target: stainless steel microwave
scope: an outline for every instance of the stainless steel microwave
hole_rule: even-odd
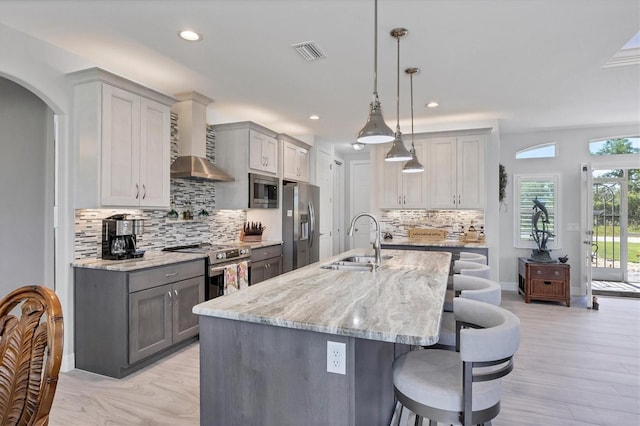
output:
[[[249,173],[249,208],[278,208],[279,206],[278,196],[279,188],[279,179],[275,177],[261,175],[257,174]]]

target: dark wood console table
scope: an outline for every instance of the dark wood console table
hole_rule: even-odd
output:
[[[526,303],[528,303],[532,300],[559,301],[564,302],[568,308],[570,305],[570,265],[562,263],[536,263],[520,256],[518,269],[519,273],[519,284],[518,289],[519,293],[523,295]]]

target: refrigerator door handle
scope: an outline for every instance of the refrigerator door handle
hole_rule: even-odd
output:
[[[310,219],[309,246],[311,247],[313,244],[314,237],[315,231],[315,212],[314,207],[312,202],[309,202],[308,207],[309,215]]]

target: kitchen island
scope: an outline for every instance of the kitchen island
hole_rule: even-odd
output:
[[[381,245],[383,249],[410,250],[439,251],[446,251],[452,253],[457,260],[461,251],[481,254],[488,258],[489,257],[488,248],[484,242],[473,242],[453,240],[429,241],[409,239],[407,238],[394,238],[381,241]]]
[[[200,392],[202,425],[318,425],[389,424],[393,409],[393,385],[391,371],[393,359],[408,349],[408,345],[430,345],[437,342],[451,255],[443,252],[383,250],[383,256],[389,256],[375,272],[320,269],[318,264],[313,264],[266,281],[237,293],[211,300],[195,306],[193,312],[200,315]],[[346,354],[344,361],[345,374],[327,373],[328,342],[343,343]],[[360,248],[329,259],[322,264],[364,252]]]

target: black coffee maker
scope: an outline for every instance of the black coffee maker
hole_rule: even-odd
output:
[[[136,258],[144,256],[144,250],[138,250],[136,247],[136,237],[142,233],[144,225],[142,219],[128,219],[125,214],[117,214],[102,220],[102,259],[117,260]]]

